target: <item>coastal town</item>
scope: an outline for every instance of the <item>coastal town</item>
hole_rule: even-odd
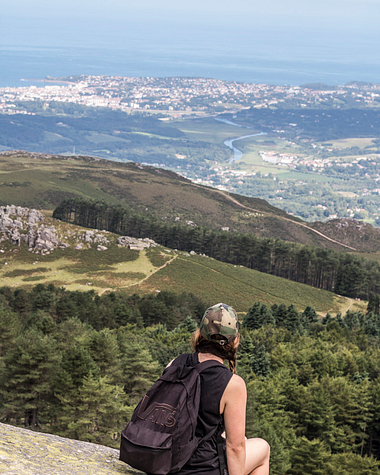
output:
[[[73,103],[90,107],[104,107],[131,113],[138,111],[157,113],[163,113],[170,117],[176,118],[195,114],[201,116],[206,114],[244,108],[319,107],[339,108],[367,106],[380,107],[380,84],[352,83],[342,86],[330,87],[318,84],[301,86],[285,86],[245,83],[204,78],[160,78],[146,77],[142,78],[114,76],[73,76],[66,78],[47,78],[40,81],[40,85],[27,85],[19,87],[0,87],[0,114],[35,114],[28,107],[28,103],[41,103],[43,108],[48,109],[51,103]]]
[[[88,155],[114,160],[139,162],[144,165],[171,169],[193,182],[231,192],[260,197],[292,214],[307,220],[352,217],[380,224],[380,153],[378,137],[380,126],[378,112],[380,105],[380,84],[354,82],[339,86],[312,84],[302,86],[255,84],[204,78],[170,78],[103,76],[87,76],[81,75],[23,82],[23,87],[0,87],[0,116],[3,126],[2,153],[16,149],[54,153],[67,156]]]

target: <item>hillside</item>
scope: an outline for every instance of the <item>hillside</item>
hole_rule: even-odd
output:
[[[190,292],[207,302],[228,301],[240,312],[247,312],[254,301],[259,300],[268,304],[293,304],[302,311],[308,304],[322,314],[344,312],[350,308],[357,310],[364,309],[364,304],[326,291],[240,266],[224,263],[199,254],[176,251],[158,245],[150,240],[128,239],[108,232],[91,230],[56,220],[42,213],[24,208],[8,207],[7,219],[13,224],[0,219],[0,223],[6,231],[0,232],[0,286],[29,290],[39,283],[50,284],[72,291],[79,290],[85,291],[92,290],[100,294],[108,291],[121,290],[130,293],[149,293],[167,290],[179,293]],[[31,228],[30,221],[40,221]]]
[[[52,209],[67,198],[80,197],[101,200],[114,204],[127,204],[138,211],[155,215],[170,222],[178,221],[183,224],[205,226],[217,229],[225,228],[242,232],[250,232],[260,237],[277,238],[294,242],[343,251],[351,250],[355,251],[368,250],[365,239],[359,238],[354,230],[341,241],[330,232],[328,223],[320,223],[316,226],[307,224],[260,199],[246,197],[195,184],[171,171],[138,164],[113,162],[92,157],[67,157],[14,151],[0,153],[0,204],[12,204],[40,209]],[[380,233],[372,231],[371,252],[380,249]]]
[[[334,219],[325,223],[317,222],[310,224],[312,228],[322,232],[326,235],[344,244],[352,244],[352,236],[355,236],[355,247],[363,252],[370,252],[379,251],[379,244],[380,230],[379,228],[375,228],[369,224],[364,222],[346,218],[344,219]]]
[[[142,473],[132,469],[118,460],[119,450],[90,443],[73,440],[53,435],[36,432],[0,423],[0,473],[6,475],[16,474],[29,475],[46,475],[50,474],[69,475],[89,475],[95,473],[99,475],[132,474]]]

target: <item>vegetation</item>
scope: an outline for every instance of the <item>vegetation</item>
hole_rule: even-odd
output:
[[[175,249],[203,254],[221,261],[243,266],[263,272],[310,285],[346,296],[368,299],[370,295],[379,293],[380,265],[375,261],[364,260],[352,255],[339,253],[334,251],[297,245],[278,240],[268,239],[260,239],[253,235],[227,232],[198,227],[187,227],[163,222],[151,215],[138,213],[125,207],[108,205],[103,202],[94,202],[73,199],[64,201],[53,213],[54,217],[80,226],[105,229],[118,234],[126,234],[136,237],[148,237],[165,246]]]
[[[324,223],[309,225],[260,199],[233,194],[194,184],[173,172],[133,163],[119,163],[88,157],[72,157],[68,158],[19,152],[9,152],[0,156],[0,205],[13,204],[41,209],[53,209],[65,199],[80,197],[90,199],[103,200],[110,204],[125,204],[140,212],[152,214],[170,223],[176,222],[184,224],[190,223],[219,230],[224,227],[241,232],[249,232],[261,237],[276,238],[299,243],[346,251],[348,246],[358,251],[373,252],[380,249],[380,236],[378,231],[369,226],[360,232],[353,227],[347,235],[335,239],[336,229],[331,229],[330,223]],[[15,187],[11,184],[30,183],[24,187]],[[317,228],[319,234],[312,229]],[[332,239],[326,239],[325,235]]]
[[[107,251],[97,251],[95,247],[86,243],[82,249],[75,249],[76,244],[83,241],[85,229],[46,217],[44,223],[48,226],[54,225],[60,239],[71,247],[64,249],[55,249],[51,254],[37,254],[28,251],[28,247],[23,241],[19,247],[4,241],[0,246],[0,286],[8,286],[14,289],[30,290],[38,283],[64,288],[68,291],[76,291],[93,290],[97,293],[102,294],[116,289],[141,294],[161,291],[190,292],[198,296],[208,303],[226,300],[232,303],[239,312],[246,312],[253,294],[258,299],[269,304],[284,302],[288,305],[294,303],[299,310],[310,304],[321,314],[345,312],[349,307],[358,311],[363,309],[365,305],[364,301],[354,300],[303,284],[256,271],[242,266],[225,263],[198,254],[176,251],[156,245],[141,251],[121,247],[116,244],[118,236],[110,233],[103,233],[107,238]]]
[[[8,149],[15,149],[49,153],[94,155],[120,161],[130,161],[157,164],[165,163],[167,167],[175,167],[182,162],[176,155],[186,156],[189,164],[205,165],[208,160],[226,160],[229,154],[227,149],[222,145],[193,141],[189,141],[179,129],[170,126],[156,118],[137,115],[128,115],[119,111],[113,111],[105,108],[93,109],[80,106],[76,107],[71,104],[56,103],[56,107],[50,108],[50,113],[46,114],[43,110],[38,110],[36,115],[15,115],[10,122],[8,116],[0,114],[0,144]]]
[[[63,289],[39,284],[31,292],[0,288],[0,421],[78,439],[117,447],[120,431],[128,420],[136,403],[171,359],[180,353],[190,351],[188,341],[207,304],[192,294],[165,292],[154,295],[129,295],[117,292],[98,297],[92,292],[68,292]],[[268,305],[254,302],[240,325],[242,335],[237,372],[246,380],[248,390],[247,435],[263,437],[272,445],[272,475],[334,474],[379,473],[380,424],[379,420],[380,316],[370,311],[366,314],[351,311],[334,319],[328,314],[321,322],[310,305],[300,313],[293,305]]]

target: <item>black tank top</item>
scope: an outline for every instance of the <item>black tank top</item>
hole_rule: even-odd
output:
[[[207,369],[200,374],[201,382],[201,394],[196,433],[197,436],[203,438],[221,423],[224,431],[223,415],[220,414],[220,401],[225,389],[233,374],[228,368],[221,364]],[[190,459],[178,473],[180,475],[189,475],[193,474],[202,475],[220,475],[217,445],[217,437],[216,432],[211,438],[201,443],[196,450]],[[188,363],[194,365],[199,362],[198,353],[188,354]]]

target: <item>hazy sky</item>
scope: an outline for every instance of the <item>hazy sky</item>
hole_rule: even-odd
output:
[[[228,33],[232,31],[236,34],[248,34],[254,30],[264,30],[276,35],[278,31],[301,32],[306,34],[311,30],[335,36],[339,32],[356,34],[362,32],[368,35],[372,31],[378,35],[378,26],[380,19],[380,0],[182,0],[18,0],[0,0],[2,23],[0,31],[0,45],[20,44],[25,38],[25,34],[29,32],[29,41],[36,46],[39,41],[43,44],[50,39],[56,45],[61,37],[71,35],[74,41],[81,25],[93,27],[94,36],[98,32],[100,36],[114,37],[117,43],[116,32],[122,33],[123,29],[133,28],[153,37],[170,31],[174,37],[181,34],[186,27],[192,28],[195,40],[201,28],[204,35],[208,27]]]
[[[208,20],[232,15],[234,19],[239,17],[243,20],[265,19],[269,21],[275,18],[277,23],[279,17],[297,21],[301,19],[309,22],[315,19],[329,22],[333,21],[340,25],[348,21],[352,24],[363,24],[368,21],[372,24],[379,21],[380,7],[380,0],[252,0],[128,0],[4,0],[0,0],[2,16],[27,17],[31,18],[84,17],[115,19],[122,17],[150,15],[159,13],[169,17],[177,17],[181,15],[190,15],[191,18],[198,17],[201,22],[206,16]]]
[[[338,64],[356,64],[355,77],[361,78],[362,65],[372,64],[370,77],[377,81],[377,73],[380,69],[378,58],[380,49],[380,0],[109,0],[0,0],[1,21],[0,38],[0,53],[10,48],[62,48],[90,48],[94,51],[111,50],[127,51],[131,54],[142,55],[149,49],[153,63],[158,55],[162,64],[173,60],[176,66],[185,61],[191,61],[194,74],[217,74],[212,70],[204,72],[197,69],[197,63],[202,61],[207,65],[211,53],[216,64],[222,65],[240,55],[239,67],[243,67],[241,57],[249,67],[262,58],[273,62],[271,68],[275,71],[281,61],[300,61],[304,63],[319,61],[335,63],[338,76],[341,69]],[[27,56],[23,65],[23,72],[29,64]],[[180,74],[177,69],[163,74]],[[168,50],[171,54],[170,58],[162,57]],[[229,65],[232,72],[234,63]],[[45,67],[41,56],[40,63]],[[354,76],[350,71],[347,76]]]

